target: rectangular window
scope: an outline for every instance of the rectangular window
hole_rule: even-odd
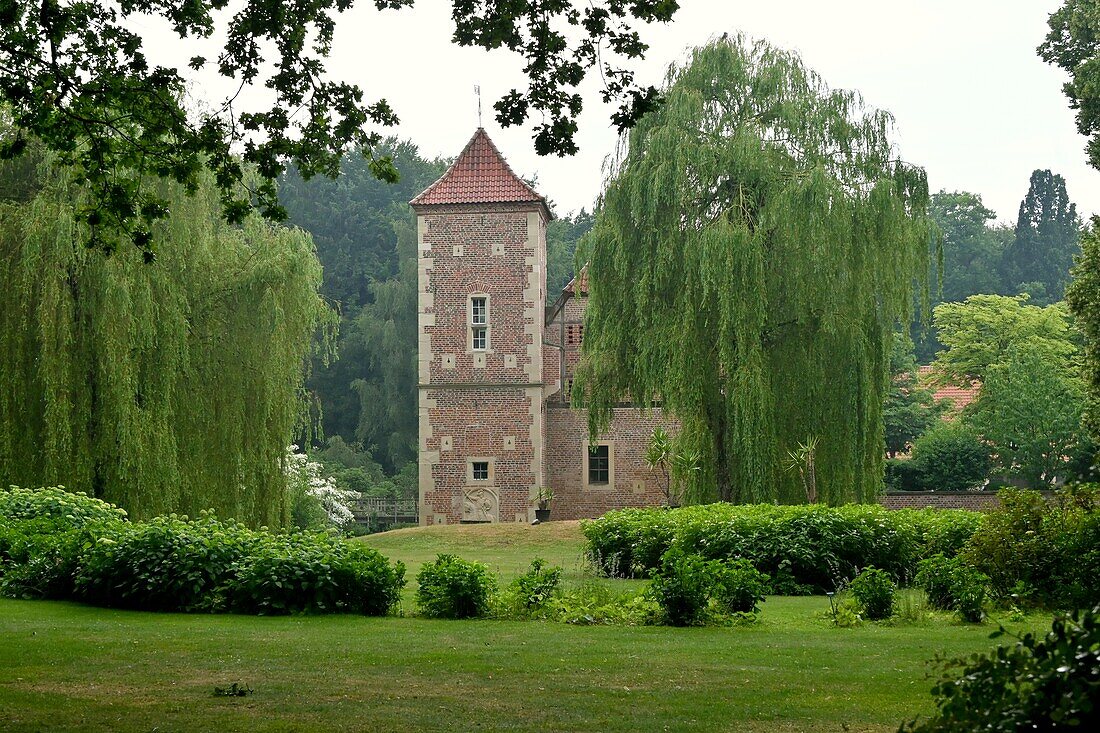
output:
[[[481,481],[486,481],[489,477],[489,463],[486,461],[474,461],[472,465],[472,476],[474,480]]]
[[[588,462],[588,484],[608,484],[610,475],[609,445],[599,445],[590,447]]]
[[[487,317],[487,302],[485,297],[472,297],[471,320],[472,325],[478,325],[485,326],[488,324]]]
[[[475,350],[487,350],[487,328],[483,326],[475,326],[472,330],[472,348]]]

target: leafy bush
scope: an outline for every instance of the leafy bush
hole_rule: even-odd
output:
[[[417,577],[418,584],[417,601],[420,612],[427,617],[456,619],[481,617],[489,614],[493,597],[497,588],[496,578],[492,575],[488,567],[481,563],[468,561],[451,554],[440,554],[434,562],[423,565]]]
[[[887,489],[893,491],[918,491],[926,489],[923,481],[924,475],[916,462],[908,458],[892,458],[885,461],[884,483]]]
[[[850,586],[851,593],[860,606],[865,616],[871,620],[880,620],[889,618],[893,610],[895,587],[888,574],[877,568],[866,568],[853,579]]]
[[[0,561],[0,595],[17,598],[61,599],[71,597],[73,589],[73,578],[86,535],[78,529],[58,529],[56,520],[31,520],[7,523],[0,520],[0,554],[5,555],[7,560]]]
[[[715,565],[696,555],[686,554],[674,548],[663,555],[659,571],[655,573],[649,589],[652,597],[662,608],[666,622],[675,626],[698,625],[704,623],[712,595],[715,589]]]
[[[951,573],[950,579],[951,585],[951,591],[954,598],[953,606],[963,620],[972,623],[977,623],[982,620],[987,597],[989,578],[981,572],[960,563]]]
[[[233,579],[226,589],[228,606],[233,610],[259,614],[313,613],[354,613],[376,616],[385,615],[398,603],[405,580],[405,566],[399,562],[392,565],[377,551],[362,544],[343,541],[324,535],[299,534],[277,536],[255,547],[235,566]]]
[[[728,613],[757,613],[759,604],[765,600],[765,594],[769,587],[769,577],[755,569],[749,561],[742,560],[718,564],[715,568],[714,581],[715,585],[714,598],[720,609]]]
[[[926,592],[930,606],[938,610],[953,610],[955,602],[952,573],[959,565],[959,561],[954,558],[947,558],[942,554],[938,554],[919,562],[914,584]]]
[[[208,513],[191,521],[175,515],[156,518],[148,522],[117,524],[104,529],[83,554],[75,582],[75,594],[78,599],[97,605],[164,611],[216,610],[218,589],[230,582],[235,565],[269,535],[252,531],[233,521],[221,522]]]
[[[932,691],[936,699],[937,713],[925,721],[909,721],[900,729],[912,733],[968,733],[979,730],[994,733],[1007,733],[1028,730],[1059,731],[1100,730],[1100,707],[1097,703],[1097,686],[1100,681],[1100,606],[1090,611],[1054,619],[1050,632],[1041,638],[1026,633],[1013,647],[1000,647],[987,654],[953,662]]]
[[[781,595],[834,590],[856,574],[859,568],[870,565],[881,568],[902,583],[912,578],[919,560],[939,552],[954,556],[983,520],[980,513],[957,510],[889,510],[876,505],[852,505],[841,507],[713,504],[675,509],[631,509],[611,512],[582,525],[587,541],[587,553],[603,573],[613,576],[645,576],[659,568],[661,555],[671,547],[712,560],[747,560],[758,570],[772,577],[770,591]]]
[[[927,490],[952,491],[965,491],[981,484],[988,476],[991,467],[989,448],[983,443],[975,430],[960,422],[941,422],[915,440],[911,459],[914,485]]]
[[[1022,595],[1022,600],[1049,606],[1068,608],[1090,607],[1100,599],[1100,504],[1096,501],[1096,488],[1080,487],[1060,494],[1054,502],[1048,501],[1038,492],[1005,488],[1000,493],[1001,506],[990,512],[980,530],[968,541],[963,556],[968,564],[989,577],[993,591],[999,597]]]
[[[508,594],[517,608],[528,611],[542,608],[559,592],[563,570],[559,567],[547,568],[544,561],[540,558],[535,558],[532,562],[528,571],[513,580],[508,589]]]
[[[81,493],[68,492],[63,486],[28,489],[10,485],[7,489],[0,488],[0,517],[12,520],[53,519],[72,527],[80,527],[93,522],[111,522],[126,519],[126,512],[119,507]]]

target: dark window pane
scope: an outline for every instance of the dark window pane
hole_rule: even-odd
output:
[[[609,446],[605,445],[592,447],[589,453],[588,462],[588,484],[605,484],[609,483]]]
[[[488,480],[488,462],[475,461],[473,464],[473,469],[472,471],[474,480]]]

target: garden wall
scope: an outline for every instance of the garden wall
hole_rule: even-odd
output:
[[[889,509],[919,509],[928,507],[938,509],[963,509],[979,511],[987,511],[999,505],[998,491],[950,492],[946,491],[928,492],[906,491],[890,491],[879,498],[879,503]],[[1042,492],[1048,499],[1052,496],[1051,492]]]

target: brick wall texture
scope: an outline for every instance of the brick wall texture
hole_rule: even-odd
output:
[[[879,503],[889,509],[920,509],[924,508],[947,509],[964,509],[980,511],[987,511],[999,506],[999,500],[996,492],[889,492],[879,498]]]

